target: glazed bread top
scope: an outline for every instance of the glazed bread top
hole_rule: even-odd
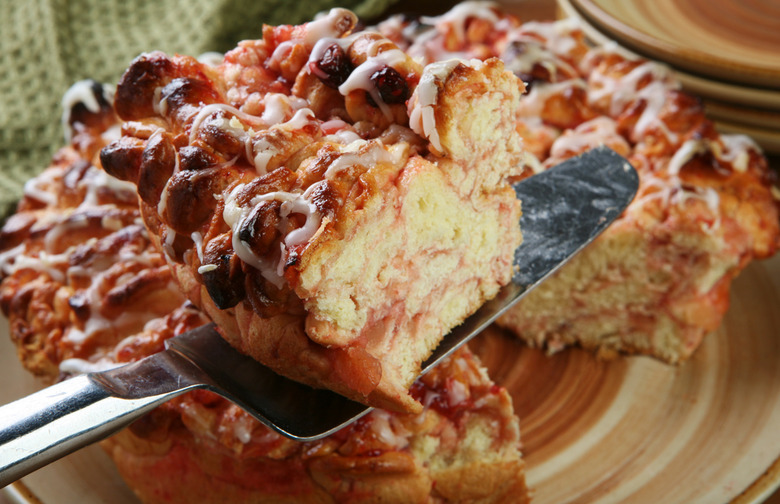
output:
[[[522,149],[514,125],[522,83],[497,60],[448,60],[423,67],[378,32],[353,31],[357,19],[350,11],[336,9],[302,26],[263,27],[263,39],[243,42],[214,65],[190,57],[145,53],[132,63],[118,85],[114,107],[123,121],[123,136],[102,151],[101,162],[110,174],[137,184],[144,221],[188,297],[218,322],[228,342],[281,373],[312,385],[327,387],[373,405],[400,410],[419,410],[420,406],[407,392],[421,364],[442,337],[510,279],[513,251],[520,244],[519,205],[507,180],[518,173]]]

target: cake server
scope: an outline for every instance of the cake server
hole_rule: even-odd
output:
[[[315,440],[336,431],[370,411],[368,407],[326,390],[316,390],[277,375],[257,362],[233,349],[210,324],[168,340],[166,350],[139,361],[106,371],[81,375],[57,384],[0,408],[0,487],[5,485],[54,460],[116,432],[158,405],[188,390],[204,388],[226,397],[281,434],[299,440]],[[520,224],[525,238],[515,255],[516,273],[511,283],[503,288],[496,297],[448,334],[422,368],[423,373],[477,334],[601,233],[625,208],[633,198],[638,186],[638,175],[626,160],[607,148],[600,147],[518,183],[514,188],[524,207]]]

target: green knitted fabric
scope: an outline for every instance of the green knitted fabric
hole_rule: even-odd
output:
[[[116,83],[131,60],[140,53],[153,50],[194,55],[209,51],[227,51],[242,39],[260,38],[262,24],[296,24],[312,18],[317,12],[337,6],[347,7],[364,17],[376,16],[396,0],[23,0],[0,0],[0,221],[7,215],[21,195],[24,182],[45,168],[55,151],[64,144],[60,104],[62,95],[74,82],[88,78],[107,83]]]

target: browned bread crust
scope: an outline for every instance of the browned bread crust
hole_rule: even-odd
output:
[[[777,179],[758,147],[748,137],[719,134],[706,116],[699,100],[683,92],[668,68],[626,54],[616,46],[588,46],[581,31],[568,21],[523,23],[485,4],[465,3],[440,16],[416,20],[398,16],[380,24],[379,31],[425,62],[449,57],[452,52],[480,58],[498,57],[528,84],[528,92],[521,97],[519,128],[526,150],[536,157],[528,160],[525,177],[603,143],[627,157],[640,174],[640,192],[626,211],[602,236],[498,321],[518,334],[524,341],[553,351],[575,343],[608,355],[618,352],[645,353],[673,363],[689,358],[707,332],[718,327],[728,306],[731,281],[752,260],[772,256],[780,244]]]
[[[422,406],[411,398],[407,389],[439,339],[509,281],[514,250],[520,242],[519,207],[507,179],[517,173],[522,151],[513,127],[521,84],[498,60],[445,63],[424,68],[376,32],[353,32],[354,14],[336,8],[325,17],[300,26],[264,27],[262,40],[243,42],[214,68],[190,58],[153,53],[140,56],[128,69],[117,88],[116,109],[123,120],[123,137],[103,150],[100,158],[108,173],[137,184],[145,223],[189,299],[216,321],[231,344],[282,374],[310,385],[329,388],[367,404],[402,411],[420,411]]]
[[[145,503],[231,502],[322,503],[426,503],[445,502],[484,503],[527,502],[523,464],[517,454],[518,433],[509,398],[505,390],[491,384],[470,353],[465,349],[416,383],[412,395],[427,406],[420,415],[394,414],[377,409],[353,425],[321,441],[302,443],[283,438],[258,424],[237,407],[208,393],[191,394],[162,408],[104,444],[123,477]]]
[[[527,502],[518,426],[507,391],[491,382],[473,355],[465,348],[412,386],[411,396],[424,406],[420,414],[401,414],[375,410],[355,424],[318,442],[298,443],[278,435],[220,396],[203,391],[191,392],[165,404],[102,444],[129,485],[145,503],[186,503],[260,502],[297,503],[374,502],[405,503],[453,502],[472,503]],[[105,174],[93,156],[108,139],[103,136],[114,120],[109,108],[104,115],[80,117],[71,145],[58,153],[50,168],[31,181],[17,212],[0,231],[0,305],[9,320],[21,361],[27,368],[51,381],[136,360],[163,349],[165,340],[208,321],[181,295],[164,260],[142,226],[134,188]]]

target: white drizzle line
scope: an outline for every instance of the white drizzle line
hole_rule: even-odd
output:
[[[247,145],[248,158],[252,163],[259,174],[263,174],[267,173],[267,166],[271,159],[279,153],[276,147],[263,136],[256,138],[247,135],[246,141]],[[297,109],[291,119],[285,122],[275,126],[277,127],[287,129],[291,131],[303,129],[307,124],[317,120],[312,110],[308,108]]]
[[[353,91],[358,90],[365,90],[379,107],[383,114],[387,119],[392,120],[392,113],[389,107],[384,101],[375,85],[369,78],[375,73],[385,67],[393,67],[406,61],[406,55],[399,49],[392,49],[369,57],[355,69],[351,73],[345,82],[340,85],[338,89],[341,94],[346,96]]]
[[[403,64],[407,59],[407,55],[399,49],[392,49],[378,53],[379,46],[389,41],[383,37],[372,42],[366,50],[367,56],[366,60],[353,70],[344,82],[338,87],[338,91],[344,96],[355,90],[364,90],[369,94],[387,119],[392,119],[392,113],[389,107],[384,101],[376,87],[370,78],[374,73],[385,67],[394,68],[395,65]],[[318,70],[316,63],[321,59],[328,47],[335,44],[345,51],[350,47],[357,37],[365,34],[365,32],[357,32],[347,37],[341,38],[322,38],[313,47],[306,67],[308,71],[321,78],[328,77]]]
[[[679,82],[671,78],[671,72],[669,68],[654,62],[649,61],[639,65],[624,75],[616,78],[607,76],[597,72],[590,72],[591,85],[588,90],[588,98],[591,105],[607,99],[609,104],[609,114],[614,117],[620,114],[630,103],[641,100],[645,101],[645,106],[633,129],[634,138],[641,138],[649,128],[654,125],[658,127],[673,144],[678,138],[659,118],[659,113],[666,102],[667,91],[680,88]],[[652,80],[640,89],[640,84],[648,75]]]
[[[421,79],[413,94],[412,99],[409,100],[409,124],[411,129],[421,136],[428,139],[438,152],[443,153],[444,149],[441,143],[436,123],[434,108],[438,101],[439,83],[443,84],[451,72],[458,66],[462,64],[478,69],[482,67],[482,62],[475,59],[468,61],[457,59],[451,59],[444,61],[432,63],[424,67]]]
[[[202,122],[211,115],[221,111],[230,113],[249,123],[255,123],[260,122],[258,117],[246,113],[230,105],[223,103],[213,103],[205,106],[197,112],[193,120],[190,128],[189,143],[192,144],[196,138],[199,129]]]
[[[284,285],[283,271],[288,255],[289,248],[304,243],[312,238],[319,228],[322,222],[322,215],[313,203],[308,199],[315,185],[302,194],[293,193],[282,191],[276,191],[254,196],[247,206],[242,206],[237,203],[238,194],[244,188],[246,184],[239,184],[231,192],[226,199],[223,214],[224,221],[232,229],[232,244],[235,252],[241,260],[258,270],[264,278],[279,288]],[[257,256],[251,249],[249,244],[239,238],[239,233],[245,222],[255,207],[266,201],[278,201],[282,202],[280,210],[281,221],[279,225],[280,231],[285,234],[289,216],[295,213],[304,215],[306,219],[303,227],[288,232],[280,244],[280,258],[275,265],[267,258]]]
[[[448,26],[452,27],[457,37],[460,42],[465,42],[466,32],[466,23],[469,18],[476,18],[485,20],[494,25],[499,22],[499,17],[491,8],[498,8],[497,3],[478,1],[467,1],[458,4],[447,12],[439,16],[433,17],[424,16],[420,18],[421,22],[435,26],[439,32],[444,32]]]
[[[96,85],[94,81],[88,79],[75,82],[64,94],[61,101],[61,106],[63,111],[61,120],[64,132],[65,140],[69,144],[71,140],[71,130],[69,125],[71,118],[71,114],[72,110],[78,103],[82,103],[91,113],[98,113],[100,110],[100,106],[93,90],[91,86]],[[112,86],[96,84],[102,87],[103,94],[110,104],[113,100],[115,90]]]
[[[345,146],[341,151],[341,155],[329,165],[324,174],[324,178],[331,178],[343,170],[356,165],[368,167],[374,166],[383,163],[399,163],[400,152],[395,151],[392,153],[387,150],[381,141],[377,140],[373,140],[369,141],[361,139],[357,139]]]
[[[305,26],[305,33],[303,41],[306,45],[311,46],[321,39],[336,37],[341,34],[336,31],[337,25],[336,21],[350,15],[350,12],[342,8],[333,8],[326,14],[320,14],[316,16],[314,21],[308,22]]]

